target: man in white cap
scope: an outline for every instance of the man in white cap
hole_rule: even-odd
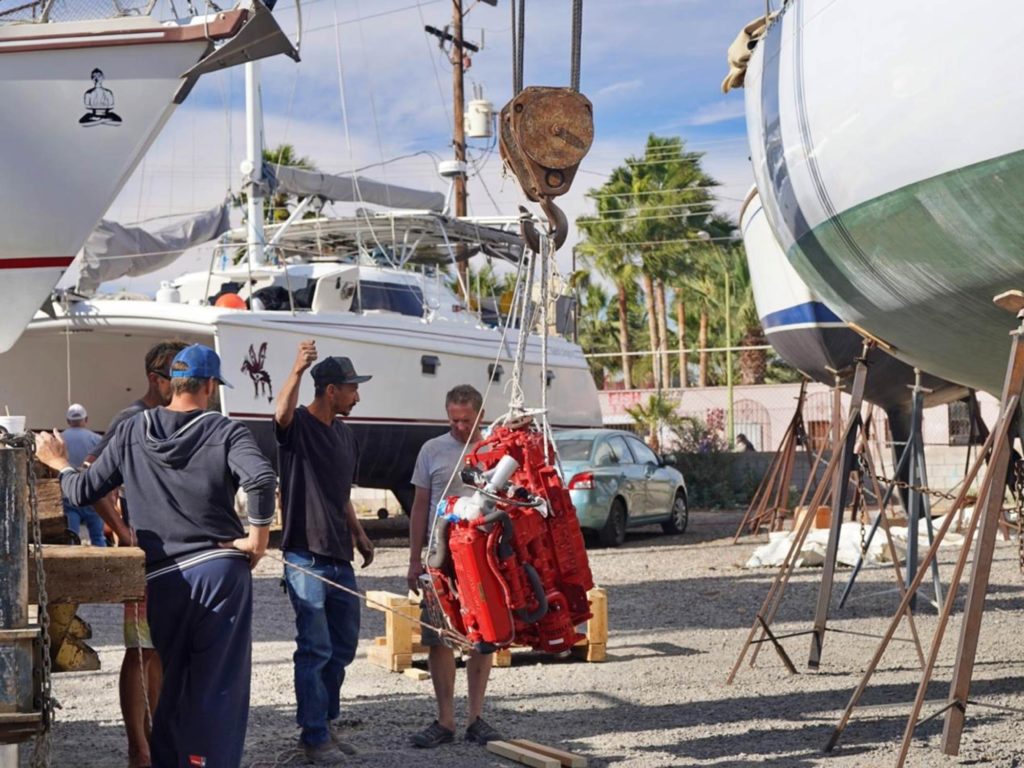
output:
[[[101,436],[87,428],[88,418],[87,410],[82,404],[74,403],[67,409],[66,418],[68,427],[63,434],[67,447],[68,461],[75,468],[81,467],[86,458],[101,441]],[[68,529],[80,539],[81,524],[84,522],[89,533],[90,542],[94,546],[105,547],[107,543],[104,534],[104,523],[92,506],[74,507],[65,496],[62,501]]]

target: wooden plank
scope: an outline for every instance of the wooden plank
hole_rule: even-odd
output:
[[[43,560],[46,579],[46,590],[51,603],[121,603],[127,601],[145,599],[144,555],[140,549],[133,547],[111,548],[107,547],[43,545]],[[29,601],[37,602],[34,558],[29,557]]]
[[[587,592],[593,617],[587,623],[587,639],[590,644],[606,644],[608,636],[607,601],[607,593],[605,589],[596,587]]]
[[[430,672],[411,667],[404,670],[403,673],[405,676],[417,681],[421,681],[430,679]]]
[[[371,590],[366,593],[367,605],[370,609],[382,610],[381,606],[392,608],[409,605],[411,602],[407,597],[383,590]]]
[[[573,657],[593,663],[598,663],[606,661],[606,644],[595,644],[587,643],[579,645],[573,647],[572,652]]]
[[[486,746],[488,751],[516,762],[534,768],[561,768],[561,761],[505,741],[490,741]]]
[[[412,654],[399,654],[391,653],[386,646],[370,646],[367,651],[367,660],[372,664],[391,672],[401,672],[412,666]]]
[[[41,535],[44,543],[66,543],[67,522],[65,517],[59,480],[43,478],[37,480],[36,491]]]
[[[525,748],[545,756],[558,760],[562,766],[569,768],[586,768],[587,764],[587,760],[585,757],[552,747],[523,739],[515,739],[508,742],[512,744]]]

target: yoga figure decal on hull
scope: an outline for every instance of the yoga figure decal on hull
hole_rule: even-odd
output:
[[[122,118],[113,111],[115,101],[113,91],[103,86],[104,74],[100,68],[94,68],[90,76],[94,85],[84,93],[83,99],[87,112],[79,120],[80,125],[87,127],[103,124],[117,126],[122,123]]]

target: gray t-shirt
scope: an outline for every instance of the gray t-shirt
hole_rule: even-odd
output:
[[[102,440],[100,435],[84,427],[69,427],[63,431],[62,436],[67,448],[67,458],[72,467],[78,468]]]
[[[432,526],[435,512],[438,502],[450,495],[469,496],[474,491],[462,483],[460,473],[464,449],[468,453],[466,445],[455,439],[449,431],[442,435],[428,440],[421,448],[417,458],[411,482],[416,487],[430,490],[428,529]],[[457,464],[459,468],[449,488],[448,483]]]

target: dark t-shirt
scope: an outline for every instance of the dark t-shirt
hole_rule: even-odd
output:
[[[352,561],[353,545],[345,513],[350,497],[358,460],[358,445],[351,429],[339,419],[334,419],[329,427],[310,413],[304,405],[295,409],[291,424],[284,431],[275,423],[275,434],[279,448],[279,470],[284,528],[281,550],[302,550],[343,561]]]

